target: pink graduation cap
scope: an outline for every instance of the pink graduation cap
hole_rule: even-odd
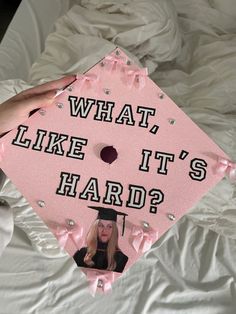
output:
[[[109,290],[113,281],[132,265],[145,252],[151,248],[152,244],[170,228],[211,188],[227,174],[233,179],[235,175],[235,166],[226,154],[147,76],[147,69],[138,68],[120,49],[116,49],[82,75],[78,75],[74,82],[59,92],[52,106],[38,110],[26,122],[0,139],[1,155],[0,166],[57,238],[60,244],[74,259],[77,264],[86,274],[93,294],[98,290],[105,291]]]

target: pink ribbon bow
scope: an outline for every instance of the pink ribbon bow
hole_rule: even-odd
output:
[[[100,288],[103,293],[106,293],[112,289],[112,284],[114,281],[115,277],[113,272],[112,271],[102,272],[94,270],[87,270],[86,268],[86,273],[89,284],[90,291],[93,297],[94,296],[95,296],[97,289],[98,288]]]
[[[83,75],[77,74],[76,79],[77,80],[81,83],[80,84],[78,88],[78,91],[82,91],[81,90],[87,82],[88,83],[97,83],[99,79],[97,75],[93,74],[85,74]]]
[[[218,157],[217,168],[217,173],[224,175],[228,173],[231,181],[235,181],[236,179],[236,163],[233,163],[233,162],[223,158]]]
[[[108,55],[110,56],[105,57],[104,62],[103,62],[107,70],[111,71],[113,70],[122,69],[122,67],[126,64],[125,61],[124,57],[118,56],[114,54],[112,55]]]
[[[128,88],[130,89],[134,86],[136,85],[138,88],[140,90],[145,87],[147,75],[148,75],[148,71],[147,68],[143,68],[139,69],[140,68],[135,68],[131,69],[131,67],[127,67],[125,70],[125,80]]]
[[[57,224],[54,228],[55,230],[55,235],[61,247],[64,248],[69,238],[72,240],[76,247],[77,248],[78,248],[78,244],[80,240],[82,237],[83,232],[83,228],[77,225],[72,226],[60,225]]]
[[[132,238],[132,245],[136,251],[137,252],[141,251],[143,253],[150,249],[153,243],[157,240],[158,236],[158,232],[152,229],[148,229],[144,231],[142,227],[137,226],[133,226],[131,234]]]

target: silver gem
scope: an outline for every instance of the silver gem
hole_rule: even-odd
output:
[[[126,64],[129,65],[131,65],[131,61],[129,59]]]
[[[164,97],[164,93],[159,93],[158,95],[160,99],[163,99]]]
[[[106,95],[110,95],[111,91],[108,89],[104,88],[103,90]]]
[[[145,221],[144,220],[143,225],[145,228],[149,228],[149,223]]]
[[[64,105],[62,104],[64,103],[57,103],[57,107],[60,109],[62,109]]]
[[[99,279],[97,285],[98,288],[103,288],[104,282],[103,284],[103,280]]]
[[[71,219],[69,219],[68,218],[67,223],[69,226],[74,226],[75,225],[75,221]]]
[[[72,86],[70,86],[66,89],[70,92],[73,90]]]
[[[117,54],[115,55],[120,55],[120,51],[118,50],[117,49],[115,53]]]
[[[38,200],[37,203],[39,207],[45,207],[45,202],[42,200]]]
[[[174,214],[168,213],[167,216],[169,220],[174,221],[175,221],[176,218]]]
[[[172,125],[174,125],[176,122],[176,120],[174,119],[169,119],[169,123]]]
[[[46,114],[46,110],[42,109],[40,109],[39,112],[40,115],[45,116]]]

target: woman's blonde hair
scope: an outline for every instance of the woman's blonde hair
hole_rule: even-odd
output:
[[[87,240],[87,254],[85,255],[84,262],[90,266],[94,266],[94,262],[92,260],[93,256],[95,255],[97,250],[98,234],[98,224],[100,220],[98,219],[93,222],[88,232],[86,242]],[[107,270],[109,270],[113,271],[116,267],[116,262],[114,258],[115,253],[118,248],[119,250],[118,243],[118,230],[117,225],[115,221],[112,221],[112,232],[111,237],[108,242],[107,251],[107,257],[108,265]]]

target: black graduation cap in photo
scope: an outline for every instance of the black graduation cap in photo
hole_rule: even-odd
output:
[[[94,206],[88,206],[89,208],[94,209],[98,211],[98,214],[97,219],[109,220],[117,222],[117,215],[123,215],[123,221],[122,232],[122,236],[124,235],[125,223],[125,217],[129,215],[128,214],[121,212],[115,210],[111,208],[107,208]]]

